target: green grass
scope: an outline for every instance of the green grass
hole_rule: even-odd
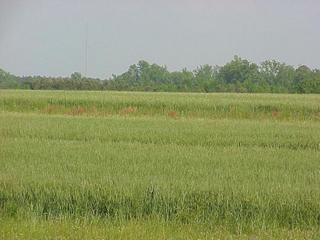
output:
[[[95,240],[108,239],[121,239],[125,240],[130,239],[135,240],[148,239],[155,239],[160,240],[167,239],[192,240],[190,239],[203,240],[215,239],[238,240],[249,240],[257,239],[261,240],[280,239],[294,240],[298,239],[317,240],[320,236],[320,231],[313,231],[307,230],[303,231],[298,229],[270,229],[258,230],[254,232],[237,234],[231,233],[222,227],[206,226],[205,229],[202,225],[181,224],[169,222],[164,222],[158,219],[150,219],[141,221],[115,222],[90,221],[84,220],[62,219],[48,220],[44,221],[37,219],[22,220],[10,219],[0,219],[0,239],[7,239],[41,240],[52,239],[66,240],[73,239],[91,239]]]
[[[88,92],[56,91],[38,91],[0,90],[0,110],[18,112],[32,112],[48,114],[91,115],[100,115],[104,116],[117,114],[135,116],[146,116],[167,117],[170,113],[175,112],[177,118],[183,117],[188,118],[223,119],[227,118],[238,119],[263,119],[292,120],[320,120],[320,107],[319,103],[320,99],[320,95],[299,95],[277,94],[227,94],[223,93],[210,94],[188,93],[165,93],[109,92]]]
[[[320,95],[187,94],[95,92],[0,91],[0,220],[0,238],[15,239],[79,239],[83,236],[94,239],[108,238],[121,239],[246,239],[255,235],[260,239],[319,239],[320,213],[320,127],[319,119]]]
[[[34,218],[26,220],[6,219],[0,219],[0,239],[44,240],[51,239],[67,240],[72,239],[76,240],[89,239],[95,240],[108,239],[139,240],[143,239],[154,240],[172,239],[185,240],[189,240],[193,239],[200,240],[218,239],[233,240],[252,240],[257,239],[262,240],[279,239],[294,240],[298,239],[317,240],[320,236],[320,231],[303,230],[295,229],[270,229],[258,230],[254,232],[237,234],[231,233],[222,227],[208,226],[204,227],[198,224],[181,224],[169,222],[164,222],[158,219],[150,219],[141,221],[115,222],[90,221],[86,220],[60,219],[42,221]]]

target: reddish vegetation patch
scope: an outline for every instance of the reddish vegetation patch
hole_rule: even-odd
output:
[[[43,113],[48,114],[58,113],[59,111],[60,109],[61,111],[61,107],[56,105],[49,105],[40,111]]]
[[[98,109],[94,106],[89,109],[87,109],[87,113],[88,112],[93,115],[99,115],[99,113]]]
[[[190,118],[198,118],[199,116],[200,115],[196,112],[188,112],[187,117]]]
[[[277,111],[273,111],[272,113],[272,117],[275,118],[279,117],[280,113]]]
[[[87,112],[85,108],[80,106],[76,107],[70,108],[72,109],[65,114],[76,116],[79,115],[82,115],[86,113]]]
[[[80,115],[86,114],[91,115],[100,115],[104,114],[103,112],[99,112],[99,111],[95,106],[88,108],[77,106],[70,108],[66,108],[62,106],[56,105],[48,105],[48,106],[42,109],[41,112],[41,113],[48,114],[63,114],[75,116]]]
[[[124,115],[131,114],[137,112],[137,108],[135,107],[127,107],[122,109],[118,112],[122,115]]]
[[[168,112],[168,117],[172,118],[177,119],[178,115],[177,112],[173,111],[169,111],[171,112]]]

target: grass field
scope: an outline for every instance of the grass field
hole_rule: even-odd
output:
[[[153,93],[19,91],[0,91],[0,239],[253,239],[320,239],[320,95],[225,94],[177,94]]]

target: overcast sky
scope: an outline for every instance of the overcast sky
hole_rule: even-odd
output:
[[[320,68],[320,0],[314,0],[89,0],[0,0],[0,67],[16,75],[39,75],[66,76],[76,71],[85,73],[85,54],[86,24],[88,28],[88,75],[94,77],[108,78],[112,73],[119,74],[141,59],[167,66],[169,70],[180,70],[184,67],[192,69],[201,64],[221,65],[232,59],[235,54],[258,63],[266,59],[275,59],[293,65],[306,64],[313,68]]]

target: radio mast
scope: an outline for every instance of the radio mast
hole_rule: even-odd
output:
[[[88,63],[88,23],[86,23],[85,30],[85,77],[87,77]]]

